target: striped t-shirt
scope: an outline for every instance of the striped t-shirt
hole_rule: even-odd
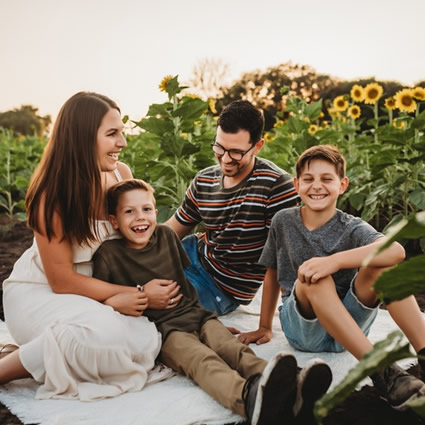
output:
[[[176,219],[183,225],[192,226],[204,221],[206,231],[198,236],[198,246],[200,261],[218,286],[240,304],[249,304],[263,281],[266,269],[258,261],[267,238],[272,218],[276,212],[282,209],[295,206],[299,201],[291,176],[268,160],[256,157],[254,168],[250,175],[242,182],[232,188],[223,188],[220,166],[216,165],[205,169],[198,173],[187,190],[184,201],[175,214]]]

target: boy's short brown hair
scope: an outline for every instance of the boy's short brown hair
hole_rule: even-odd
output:
[[[143,180],[139,179],[128,179],[117,183],[109,188],[107,192],[107,206],[108,214],[115,215],[118,204],[121,196],[128,191],[140,189],[146,191],[152,195],[154,206],[155,204],[154,190],[151,185]]]
[[[334,165],[337,174],[341,179],[345,177],[346,173],[346,161],[344,157],[340,152],[335,146],[327,145],[316,145],[304,151],[299,158],[296,164],[296,172],[297,178],[299,178],[303,169],[306,164],[308,167],[312,160],[320,159],[329,162]]]

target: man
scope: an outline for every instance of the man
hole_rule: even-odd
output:
[[[228,105],[218,117],[216,136],[211,146],[219,164],[200,171],[195,177],[186,193],[185,199],[172,218],[166,222],[182,238],[189,234],[197,224],[204,222],[205,232],[187,237],[183,240],[183,244],[192,264],[185,270],[185,274],[198,291],[199,299],[204,307],[221,315],[231,312],[241,304],[245,305],[250,303],[264,280],[265,268],[257,263],[266,240],[272,217],[281,209],[295,206],[299,200],[291,176],[271,162],[257,156],[264,144],[262,136],[264,128],[264,119],[262,111],[254,107],[250,102],[239,100]]]

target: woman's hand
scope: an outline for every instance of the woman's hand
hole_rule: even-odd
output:
[[[149,303],[149,308],[158,310],[174,308],[179,302],[184,294],[179,294],[180,286],[175,281],[159,279],[154,279],[143,285],[144,291],[148,297]]]
[[[103,304],[110,306],[114,308],[114,310],[126,315],[137,316],[141,316],[146,308],[148,308],[148,298],[146,294],[142,292],[135,288],[134,292],[123,292],[113,296],[105,300]]]

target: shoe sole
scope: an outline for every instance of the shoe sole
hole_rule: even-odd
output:
[[[296,395],[297,377],[297,363],[295,357],[291,354],[285,354],[279,353],[270,361],[263,372],[258,388],[257,397],[256,397],[254,410],[251,421],[251,425],[275,425],[283,421],[288,421],[293,415],[292,410]]]
[[[297,396],[294,408],[294,416],[302,416],[308,414],[312,414],[315,402],[321,398],[326,393],[332,382],[332,371],[326,363],[318,359],[313,359],[305,365],[298,375],[298,383]]]

